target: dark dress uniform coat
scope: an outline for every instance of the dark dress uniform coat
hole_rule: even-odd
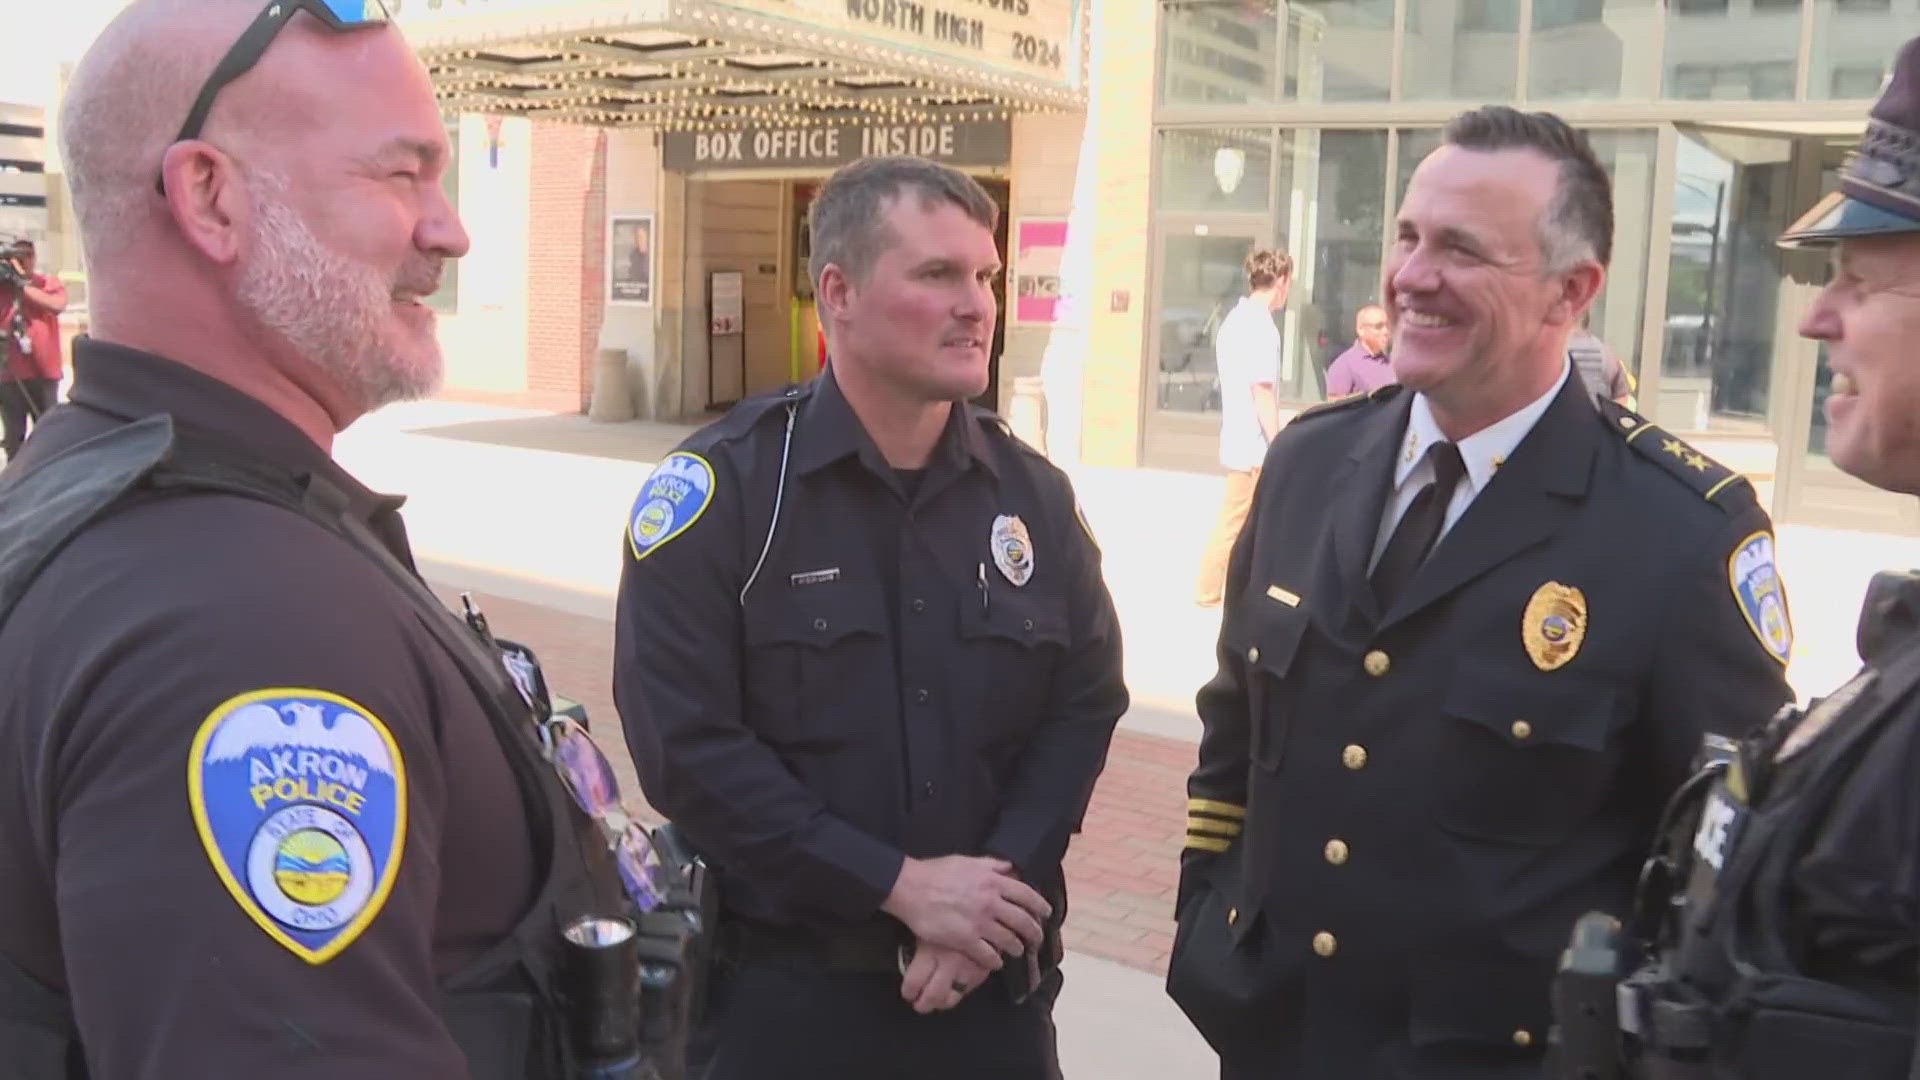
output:
[[[1574,919],[1592,909],[1624,914],[1661,805],[1684,777],[1704,731],[1738,732],[1764,721],[1789,695],[1783,671],[1791,634],[1775,575],[1769,605],[1742,604],[1740,587],[1772,574],[1770,522],[1748,483],[1626,410],[1592,401],[1573,377],[1388,608],[1381,609],[1368,582],[1369,562],[1413,396],[1394,387],[1306,412],[1272,444],[1253,510],[1231,563],[1216,675],[1197,697],[1205,735],[1189,788],[1189,826],[1170,990],[1222,1056],[1225,1075],[1317,1079],[1537,1076],[1549,1020],[1549,978]]]

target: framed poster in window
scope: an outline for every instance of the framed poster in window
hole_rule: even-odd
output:
[[[1010,291],[1013,324],[1051,326],[1061,323],[1065,312],[1062,285],[1062,263],[1067,243],[1068,223],[1066,218],[1022,218],[1015,222],[1012,236],[1013,258],[1013,287]]]
[[[632,306],[651,306],[654,277],[653,248],[655,217],[651,214],[613,214],[608,217],[607,303],[611,305]]]

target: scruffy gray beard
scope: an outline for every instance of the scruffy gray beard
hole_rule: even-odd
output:
[[[283,339],[295,354],[324,374],[368,413],[393,402],[418,399],[431,394],[440,384],[442,365],[437,343],[429,342],[418,356],[410,356],[409,344],[396,340],[391,318],[395,282],[324,247],[284,197],[285,181],[268,174],[254,173],[246,181],[256,212],[255,244],[239,277],[237,300],[269,332]],[[417,271],[409,286],[430,287],[438,268]]]

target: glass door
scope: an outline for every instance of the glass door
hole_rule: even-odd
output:
[[[1245,259],[1259,241],[1264,223],[1225,221],[1164,226],[1158,238],[1156,257],[1159,271],[1158,308],[1153,325],[1154,353],[1147,390],[1146,459],[1158,466],[1208,471],[1216,468],[1221,399],[1214,345],[1218,325],[1246,293]]]

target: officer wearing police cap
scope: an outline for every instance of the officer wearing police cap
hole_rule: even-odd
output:
[[[1603,984],[1609,924],[1589,916],[1568,955],[1558,991],[1564,1046],[1560,1075],[1783,1080],[1826,1072],[1858,1078],[1920,1076],[1914,1028],[1920,1011],[1920,808],[1913,771],[1920,734],[1920,575],[1879,574],[1869,591],[1856,634],[1863,667],[1850,681],[1803,712],[1789,708],[1741,742],[1708,748],[1711,762],[1672,808],[1642,901],[1643,923],[1624,934],[1627,945],[1656,955],[1616,996]],[[1838,190],[1781,237],[1784,248],[1824,248],[1832,253],[1832,277],[1801,323],[1800,334],[1825,345],[1833,369],[1827,452],[1842,470],[1887,490],[1920,495],[1920,362],[1910,344],[1920,336],[1920,41],[1907,43]],[[1618,1001],[1624,1039],[1583,1031],[1583,1022]],[[1666,904],[1666,894],[1683,890],[1683,904]],[[1624,1052],[1625,1063],[1591,1060]],[[1599,1051],[1580,1061],[1582,1046]]]

